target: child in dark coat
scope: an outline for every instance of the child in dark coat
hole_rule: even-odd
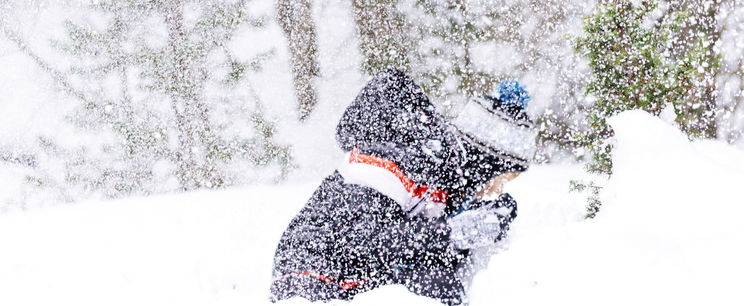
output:
[[[453,126],[441,116],[416,84],[402,72],[392,69],[381,73],[370,81],[345,112],[337,128],[337,139],[342,149],[348,152],[343,165],[324,180],[305,206],[291,222],[282,237],[276,251],[271,292],[273,301],[299,296],[312,301],[337,299],[350,300],[357,294],[388,284],[401,284],[418,294],[434,298],[451,305],[463,304],[466,290],[462,272],[471,260],[470,250],[502,239],[516,213],[516,203],[506,194],[493,201],[473,200],[479,187],[486,185],[493,178],[504,173],[525,171],[528,160],[494,147],[488,138],[473,137],[479,126],[471,124],[464,118],[455,118]],[[466,108],[466,115],[483,115],[476,111]]]

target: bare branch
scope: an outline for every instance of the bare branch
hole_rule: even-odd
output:
[[[54,82],[64,93],[87,103],[91,103],[94,101],[81,91],[75,88],[68,79],[66,75],[55,68],[34,52],[22,38],[16,33],[5,25],[0,23],[0,30],[10,42],[14,43],[21,52],[33,60],[36,65],[49,74]]]

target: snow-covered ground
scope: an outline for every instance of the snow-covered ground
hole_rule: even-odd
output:
[[[595,220],[583,220],[583,196],[568,193],[568,180],[582,176],[579,166],[536,166],[506,187],[519,202],[519,213],[506,249],[492,257],[489,267],[475,278],[471,296],[473,305],[743,305],[744,299],[738,290],[744,285],[744,223],[739,220],[744,212],[740,187],[744,179],[744,153],[719,142],[691,143],[673,127],[642,112],[629,112],[612,119],[617,134],[616,172],[603,193],[604,207]],[[0,215],[0,305],[266,305],[274,247],[287,223],[313,191],[318,181],[303,184],[267,185],[215,192],[201,192],[114,201],[81,203]],[[403,287],[390,286],[359,295],[352,305],[438,305],[436,301],[410,294]],[[282,305],[308,304],[304,300],[289,300]],[[348,305],[344,301],[330,305]]]
[[[744,223],[740,221],[744,213],[741,187],[744,182],[744,153],[718,142],[689,143],[682,133],[660,120],[640,111],[622,113],[610,121],[616,131],[615,173],[602,195],[604,205],[596,220],[560,223],[552,222],[539,223],[541,218],[552,213],[559,215],[566,204],[554,199],[552,203],[541,194],[542,186],[523,184],[514,193],[516,198],[521,200],[521,215],[516,222],[508,250],[493,257],[489,268],[475,279],[473,287],[473,305],[488,305],[490,301],[498,300],[504,305],[744,305],[744,298],[738,290],[744,286]],[[543,186],[550,186],[550,173],[545,173]],[[566,217],[571,215],[570,210],[564,210]],[[541,175],[536,171],[528,175]]]

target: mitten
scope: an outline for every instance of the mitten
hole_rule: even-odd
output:
[[[447,219],[447,223],[450,228],[450,240],[457,249],[469,249],[491,245],[499,241],[504,238],[511,222],[516,216],[516,203],[508,194],[504,194],[494,201],[479,201],[470,205],[473,209],[466,210],[454,216]]]

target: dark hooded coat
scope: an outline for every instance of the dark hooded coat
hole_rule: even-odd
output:
[[[360,185],[344,183],[344,178],[337,170],[322,182],[305,206],[291,222],[282,236],[276,251],[271,292],[273,301],[299,296],[312,301],[337,299],[348,300],[357,294],[388,284],[403,284],[415,293],[437,299],[447,304],[462,304],[465,289],[463,284],[456,274],[457,268],[468,261],[469,251],[455,250],[449,240],[449,230],[444,216],[437,218],[408,217],[397,202],[372,188]],[[381,73],[371,80],[344,113],[337,127],[337,140],[343,150],[350,151],[356,148],[363,153],[391,160],[415,182],[444,190],[449,194],[446,213],[455,213],[466,196],[469,185],[480,184],[479,180],[464,176],[463,167],[469,164],[467,149],[457,138],[456,134],[415,83],[402,72],[392,69]]]

